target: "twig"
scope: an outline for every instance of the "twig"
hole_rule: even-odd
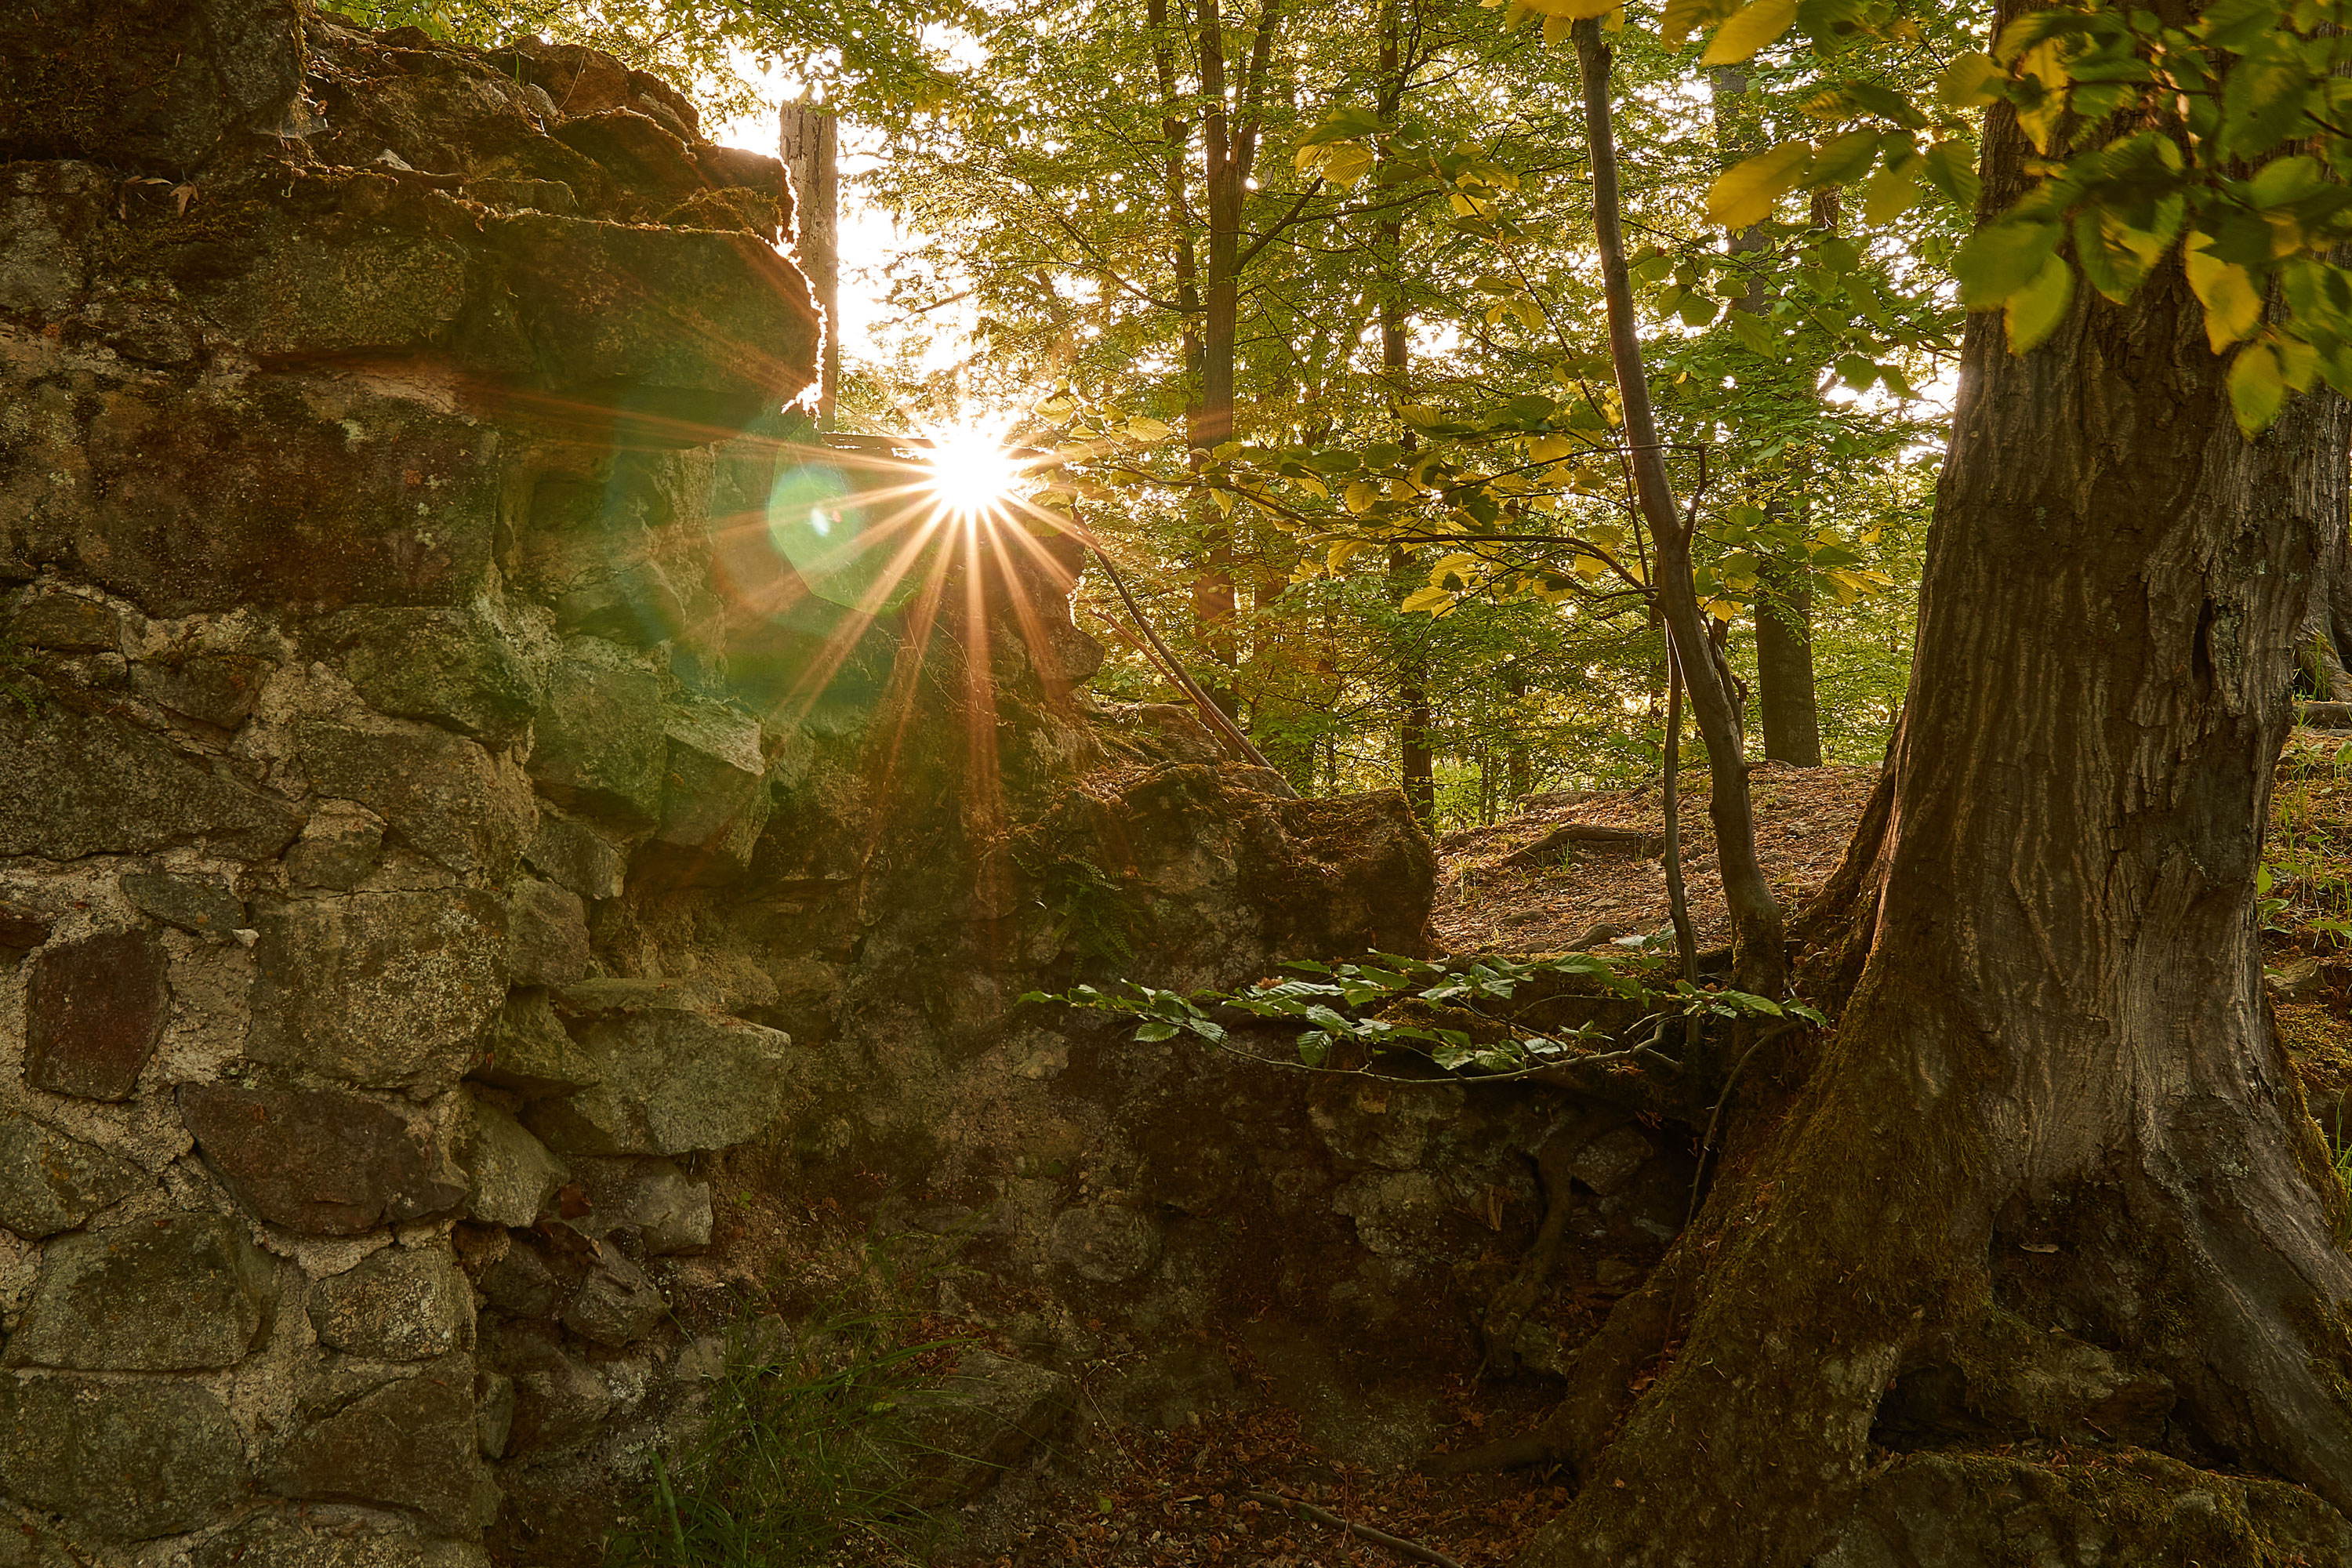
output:
[[[1687,1230],[1696,1216],[1708,1154],[1712,1150],[1719,1120],[1743,1069],[1759,1048],[1768,1041],[1799,1026],[1794,1021],[1785,1021],[1761,1031],[1742,1053],[1726,1078],[1723,1089],[1710,1113],[1694,1174],[1692,1192],[1684,1228]]]
[[[1361,1539],[1384,1547],[1405,1557],[1445,1568],[1465,1568],[1458,1560],[1428,1547],[1363,1524],[1355,1523],[1310,1503],[1273,1493],[1254,1490],[1242,1494],[1248,1500],[1286,1510],[1294,1510],[1318,1521],[1346,1531]]]

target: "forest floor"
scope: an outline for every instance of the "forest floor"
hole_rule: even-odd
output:
[[[1428,1548],[1468,1568],[1507,1564],[1570,1498],[1567,1476],[1542,1470],[1435,1481],[1336,1463],[1301,1435],[1296,1417],[1270,1404],[1255,1410],[1206,1416],[1166,1433],[1116,1431],[1084,1461],[1086,1486],[1047,1496],[1001,1500],[1024,1510],[1011,1530],[984,1530],[990,1549],[937,1559],[969,1568],[1335,1568],[1406,1563],[1406,1555],[1266,1501],[1286,1497]],[[1634,840],[1663,832],[1662,793],[1654,788],[1532,796],[1517,817],[1444,836],[1432,931],[1439,945],[1452,952],[1558,953],[1668,928],[1664,868],[1654,847]],[[2298,730],[2281,763],[2263,890],[2266,952],[2282,1037],[2296,1058],[2319,1121],[2352,1130],[2352,748],[2343,734]],[[1838,866],[1880,770],[1874,766],[1790,767],[1770,763],[1750,774],[1760,858],[1791,918]],[[1528,1426],[1546,1405],[1544,1386],[1532,1380],[1480,1384],[1465,1375],[1445,1392],[1446,1447],[1465,1447]],[[1704,949],[1728,939],[1702,768],[1684,777],[1683,854],[1694,921]],[[1619,845],[1584,843],[1526,853],[1570,826],[1624,830]]]

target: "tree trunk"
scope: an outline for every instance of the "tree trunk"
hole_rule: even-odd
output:
[[[2333,1239],[2345,1205],[2265,1009],[2252,891],[2274,763],[2291,716],[2287,692],[2325,524],[2345,503],[2347,409],[2332,394],[2300,397],[2259,441],[2241,437],[2195,301],[2174,259],[2123,307],[2080,289],[2069,321],[2033,354],[2008,355],[1998,315],[1970,318],[1956,422],[1928,549],[1916,663],[1870,879],[1879,888],[1867,959],[1850,1005],[1801,1095],[1749,1166],[1723,1179],[1675,1258],[1703,1258],[1683,1345],[1526,1561],[1534,1565],[1807,1564],[1832,1541],[1870,1486],[1872,1422],[1898,1373],[1944,1367],[1982,1404],[2031,1389],[2017,1354],[1971,1355],[2021,1322],[2027,1347],[2090,1341],[2178,1397],[2158,1440],[2196,1461],[2270,1470],[2352,1507],[2352,1262]],[[2023,142],[2006,107],[1989,115],[1983,217],[2020,194]]]
[[[1802,767],[1820,766],[1822,759],[1811,638],[1811,584],[1806,569],[1768,557],[1759,569],[1759,595],[1755,616],[1759,710],[1767,759]]]

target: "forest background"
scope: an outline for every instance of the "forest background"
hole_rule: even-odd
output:
[[[591,44],[697,88],[708,118],[758,139],[780,87],[838,111],[852,148],[844,293],[863,291],[835,423],[879,434],[975,424],[1068,459],[1047,495],[1109,544],[1179,657],[1304,794],[1402,785],[1434,828],[1492,821],[1527,794],[1654,777],[1665,738],[1665,640],[1642,584],[1651,554],[1617,436],[1573,51],[1561,47],[1573,0],[1260,0],[1228,17],[1213,0],[382,0],[359,19],[484,43],[526,32]],[[1960,310],[1947,265],[1972,217],[1975,104],[1949,80],[1982,46],[1985,8],[1802,0],[1780,40],[1748,63],[1709,66],[1677,42],[1707,8],[1623,34],[1617,73],[1627,225],[1664,442],[1696,521],[1697,586],[1748,694],[1750,752],[1796,763],[1879,761],[1906,687],[1923,544],[1955,382]],[[1096,689],[1118,698],[1174,699],[1097,572],[1076,609],[1112,653]],[[1726,208],[1725,171],[1795,139],[1821,146],[1802,190]],[[1950,117],[1932,125],[1910,102],[1934,103],[1943,82]]]

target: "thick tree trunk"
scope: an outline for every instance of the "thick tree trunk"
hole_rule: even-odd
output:
[[[1758,703],[1767,759],[1804,767],[1820,766],[1822,759],[1811,635],[1811,586],[1807,571],[1777,560],[1766,560],[1759,574],[1760,595],[1755,613]]]
[[[2261,440],[2240,437],[2196,301],[2173,261],[2125,307],[2080,289],[2071,320],[2035,353],[2010,357],[1998,316],[1971,319],[1955,428],[1927,560],[1917,655],[1875,856],[1875,925],[1853,999],[1804,1091],[1753,1164],[1725,1178],[1677,1258],[1705,1253],[1685,1343],[1527,1560],[1540,1566],[1807,1564],[1864,1495],[1880,1399],[1899,1373],[1943,1367],[1981,1405],[2032,1392],[2017,1361],[1970,1353],[2021,1321],[2029,1345],[2088,1341],[2177,1400],[2158,1437],[2194,1460],[2273,1471],[2352,1508],[2352,1264],[2331,1234],[2345,1207],[2263,1005],[2252,884],[2324,521],[2345,502],[2346,405],[2331,395],[2301,397]],[[1987,131],[1986,212],[2019,193],[2021,139],[2003,109]]]

